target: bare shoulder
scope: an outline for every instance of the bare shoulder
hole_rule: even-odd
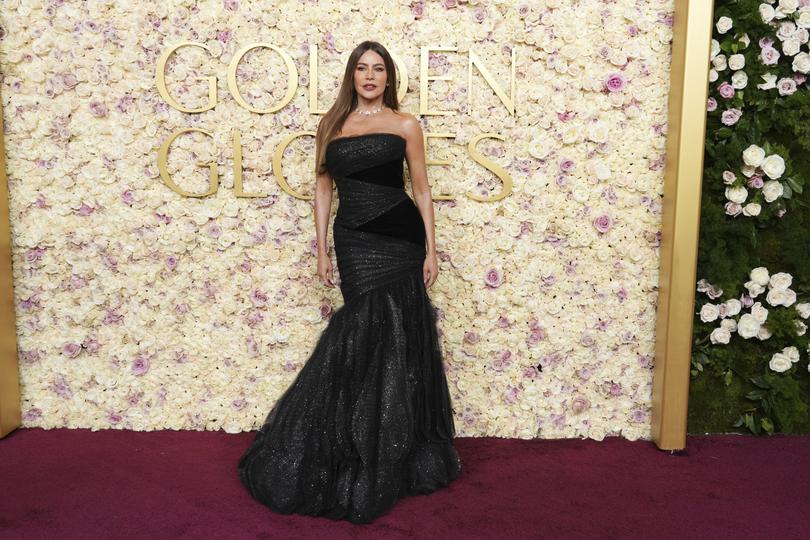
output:
[[[418,139],[421,140],[422,136],[422,131],[420,122],[413,114],[405,112],[398,112],[399,117],[399,127],[406,139],[414,140]]]

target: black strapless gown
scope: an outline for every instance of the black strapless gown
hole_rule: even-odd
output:
[[[455,432],[451,401],[443,368],[434,309],[423,282],[422,273],[426,252],[423,219],[402,184],[406,140],[393,133],[372,133],[333,139],[327,148],[326,165],[338,188],[339,205],[332,229],[344,305],[335,311],[296,379],[273,406],[253,442],[237,464],[241,480],[254,498],[279,513],[314,515],[366,524],[390,509],[401,496],[430,493],[450,483],[461,473],[461,462],[452,442]]]

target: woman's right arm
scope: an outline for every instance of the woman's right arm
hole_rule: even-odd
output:
[[[318,273],[322,283],[329,287],[335,287],[332,264],[328,251],[328,243],[327,239],[328,223],[331,211],[331,205],[333,190],[333,180],[328,172],[318,173],[316,177],[315,200],[315,218],[317,245]]]

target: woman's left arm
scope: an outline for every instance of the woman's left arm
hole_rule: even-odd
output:
[[[427,177],[424,137],[419,121],[412,115],[408,114],[403,126],[406,140],[406,157],[412,185],[413,197],[424,222],[427,250],[423,273],[423,277],[426,287],[430,287],[435,282],[438,272],[438,266],[435,239],[435,226],[432,194]]]

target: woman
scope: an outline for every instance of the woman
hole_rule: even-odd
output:
[[[339,204],[333,232],[343,306],[335,311],[300,373],[269,413],[256,437],[239,462],[240,478],[254,498],[280,513],[297,513],[367,523],[389,510],[400,496],[431,492],[459,476],[462,465],[452,442],[455,432],[450,397],[443,369],[434,309],[425,289],[434,283],[438,272],[431,193],[427,180],[422,130],[416,117],[398,111],[395,67],[387,50],[377,42],[364,41],[351,53],[336,102],[320,121],[316,138],[316,186],[315,205],[319,277],[325,286],[334,287],[333,270],[327,248],[327,229],[334,180],[338,188]],[[403,186],[403,158],[407,158],[415,201],[408,196]]]

